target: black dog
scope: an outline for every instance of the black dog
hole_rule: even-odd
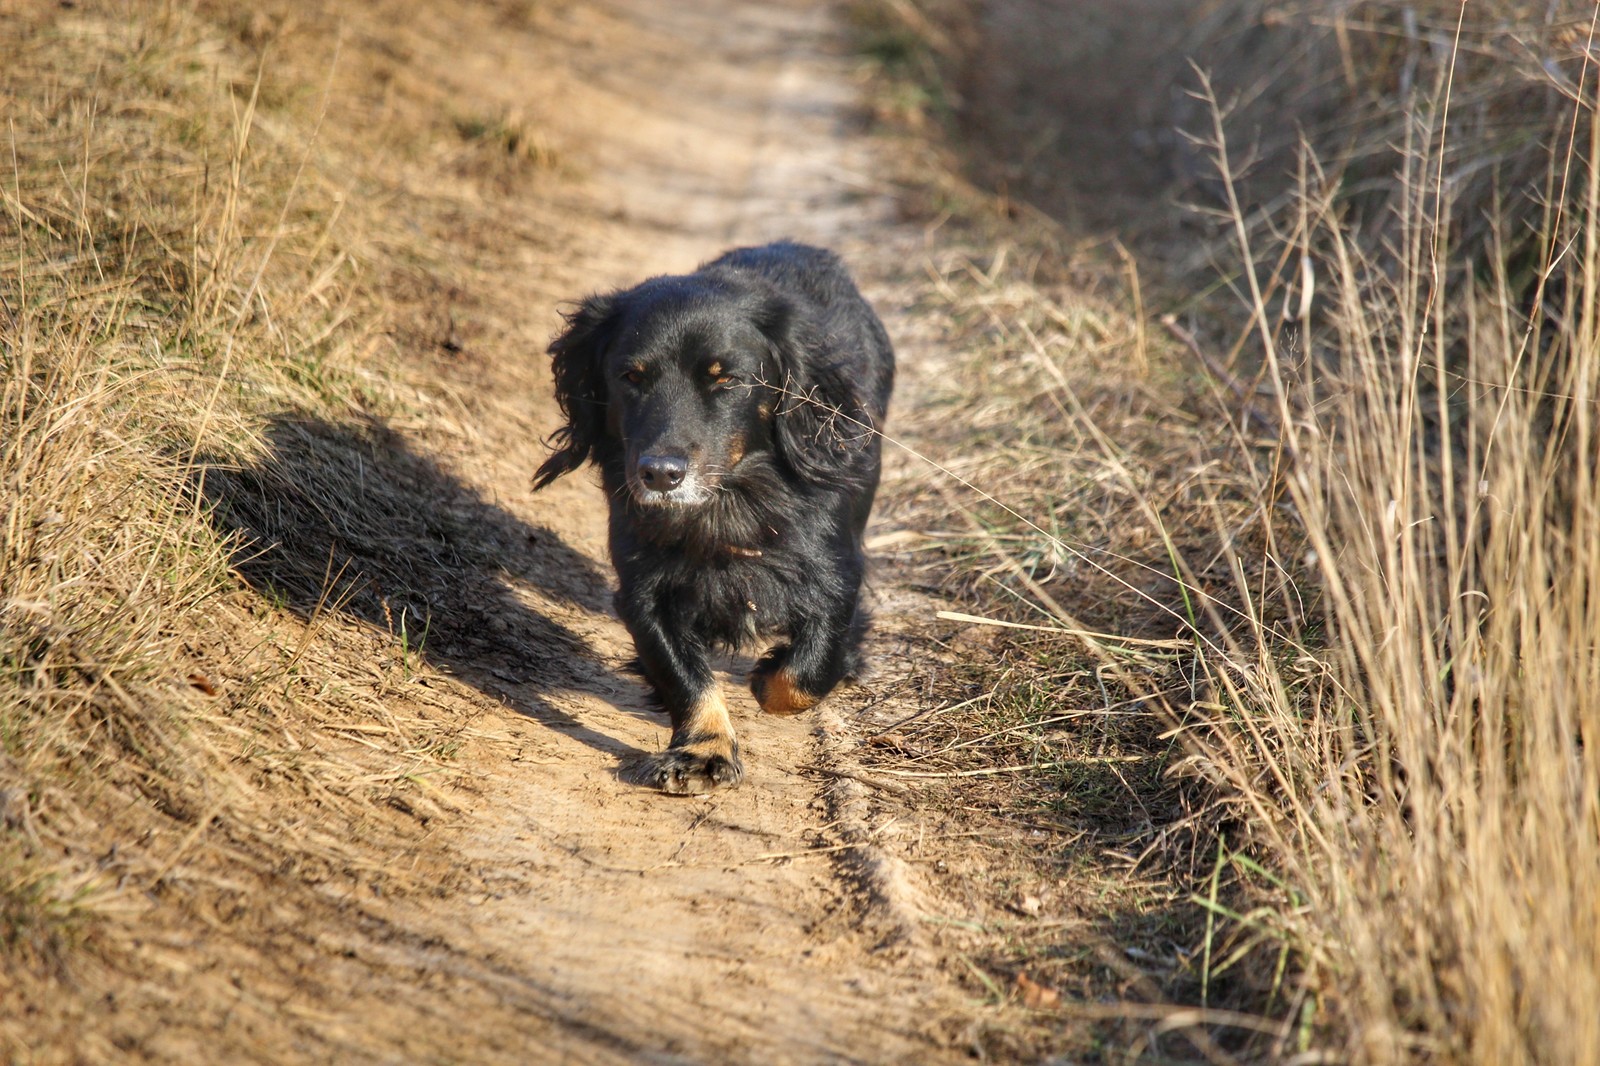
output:
[[[864,570],[862,535],[879,479],[879,436],[893,384],[893,354],[888,336],[835,254],[784,241],[730,252],[689,275],[652,278],[628,290],[588,298],[568,318],[566,330],[551,344],[556,395],[567,422],[550,439],[555,450],[535,476],[536,489],[592,460],[599,468],[610,503],[610,552],[621,582],[616,605],[635,642],[640,666],[671,714],[670,749],[648,760],[634,779],[671,792],[693,794],[739,783],[744,773],[727,710],[708,662],[713,647],[736,648],[762,638],[787,638],[758,661],[750,684],[764,712],[791,716],[816,704],[856,668],[867,616],[858,598]]]

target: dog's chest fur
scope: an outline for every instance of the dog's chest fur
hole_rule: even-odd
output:
[[[621,584],[620,597],[658,612],[681,632],[693,633],[705,644],[736,648],[761,639],[789,634],[802,622],[824,610],[829,597],[839,596],[841,558],[858,558],[859,552],[838,508],[831,505],[831,490],[803,491],[784,482],[768,459],[753,456],[725,481],[724,489],[709,506],[690,509],[637,508],[628,501],[619,471],[611,463],[601,469],[613,502],[610,546]],[[800,515],[812,516],[812,521],[795,521]]]
[[[625,554],[619,561],[624,596],[637,596],[659,605],[662,612],[681,631],[693,633],[706,643],[735,649],[763,638],[787,634],[805,617],[821,581],[825,585],[832,577],[807,560],[803,547],[788,543],[782,534],[770,529],[759,547],[736,543],[651,543],[646,549],[650,566],[634,569]]]
[[[792,589],[808,579],[795,560],[780,551],[755,559],[728,554],[701,567],[673,592],[672,599],[689,627],[716,644],[734,648],[761,638],[790,633],[794,620],[789,616],[793,603]]]

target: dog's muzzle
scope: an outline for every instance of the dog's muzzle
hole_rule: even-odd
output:
[[[628,479],[630,490],[638,502],[648,505],[695,505],[705,502],[710,496],[702,480],[691,468],[687,459],[675,456],[644,455],[634,463]]]

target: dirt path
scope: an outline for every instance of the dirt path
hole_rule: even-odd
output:
[[[487,400],[470,450],[447,457],[453,476],[530,531],[526,570],[508,575],[505,602],[485,624],[507,629],[505,646],[529,648],[528,657],[456,655],[442,666],[503,706],[481,715],[461,762],[471,764],[478,791],[440,840],[471,874],[442,899],[371,906],[392,928],[372,946],[391,966],[428,972],[456,989],[453,1011],[489,996],[524,1021],[513,1033],[463,1029],[463,1057],[475,1061],[569,1058],[574,1061],[936,1061],[950,1053],[936,1029],[971,1009],[917,943],[918,885],[884,842],[916,827],[912,813],[885,809],[850,773],[847,713],[865,697],[846,689],[819,713],[796,720],[763,718],[745,688],[746,661],[732,663],[725,682],[748,761],[745,787],[706,798],[674,799],[625,786],[613,774],[620,756],[665,746],[665,722],[646,708],[642,686],[620,670],[632,646],[606,607],[603,502],[591,476],[572,477],[533,497],[527,483],[555,419],[542,343],[556,327],[554,290],[569,297],[691,267],[730,246],[786,236],[828,244],[844,253],[898,335],[897,302],[879,270],[909,237],[893,228],[888,200],[873,189],[871,147],[851,132],[852,78],[825,5],[793,0],[754,5],[721,0],[669,4],[626,0],[565,13],[573,40],[597,43],[581,54],[578,84],[548,85],[536,69],[483,71],[544,97],[582,148],[589,206],[598,221],[587,244],[567,251],[568,278],[511,277],[495,313],[526,320],[527,358],[491,358],[482,369]],[[902,405],[916,392],[918,348],[901,340]],[[905,671],[881,637],[887,675]],[[895,630],[893,610],[880,613],[880,631]]]

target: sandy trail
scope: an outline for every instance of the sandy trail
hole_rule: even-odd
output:
[[[457,856],[471,883],[438,900],[371,905],[396,934],[374,950],[393,966],[443,974],[453,986],[476,989],[461,1008],[487,994],[522,1020],[508,1033],[463,1028],[463,1057],[475,1061],[936,1061],[946,1055],[930,1025],[968,1007],[908,934],[916,885],[879,841],[889,822],[903,832],[915,816],[876,808],[849,777],[847,716],[862,693],[843,690],[823,711],[792,720],[762,717],[744,685],[748,659],[733,663],[725,682],[748,764],[744,787],[705,798],[671,798],[623,785],[613,774],[620,757],[665,746],[665,719],[647,709],[642,686],[621,670],[632,645],[605,605],[604,503],[591,475],[571,476],[535,497],[527,481],[544,453],[537,439],[556,424],[546,361],[534,346],[525,357],[488,360],[485,415],[469,452],[450,456],[450,468],[477,495],[537,532],[524,572],[506,574],[511,647],[527,647],[527,658],[454,656],[448,669],[503,705],[482,718],[470,750],[477,792],[437,842]],[[579,296],[660,273],[686,271],[730,246],[788,236],[840,249],[895,330],[895,301],[873,270],[906,235],[894,232],[888,200],[873,190],[871,147],[850,130],[854,85],[826,6],[791,0],[754,5],[721,0],[666,4],[624,0],[568,13],[573,35],[606,40],[577,60],[578,83],[552,88],[536,70],[484,71],[482,76],[526,80],[526,93],[563,93],[545,107],[572,122],[596,224],[592,240],[567,256]],[[530,316],[525,339],[541,348],[558,321],[548,277],[508,278],[501,314]],[[915,349],[900,344],[904,378],[897,405],[916,387]],[[894,613],[880,611],[880,631],[896,627]]]

